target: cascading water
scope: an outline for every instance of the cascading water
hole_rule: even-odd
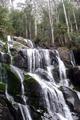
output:
[[[67,105],[66,104],[61,91],[57,88],[61,85],[69,86],[68,85],[68,83],[66,77],[66,69],[63,62],[61,60],[57,51],[54,50],[54,51],[46,49],[37,49],[33,48],[35,49],[27,49],[21,50],[21,52],[23,55],[26,61],[26,66],[28,66],[28,70],[26,71],[31,72],[28,74],[37,81],[41,87],[43,91],[46,102],[47,109],[48,113],[50,116],[50,120],[58,120],[56,119],[65,120],[73,120],[72,116],[71,115],[70,111]],[[54,67],[56,67],[59,66],[60,80],[60,84],[56,85],[55,79],[52,73],[52,70],[56,68]],[[48,83],[45,78],[45,81],[41,76],[42,72],[43,73],[42,69],[46,70],[48,75],[48,81],[49,79]],[[42,68],[39,70],[39,74],[41,71],[41,75],[40,73],[38,77],[38,73],[36,71],[38,68]],[[55,61],[55,60],[56,58],[56,62],[53,61]],[[34,73],[36,72],[36,74]],[[47,120],[47,118],[45,119]],[[56,66],[55,64],[56,63]],[[57,102],[54,102],[55,101]]]
[[[26,103],[26,98],[24,94],[24,88],[23,81],[24,79],[23,72],[19,69],[11,65],[11,69],[14,73],[15,71],[18,76],[20,80],[21,86],[21,96],[24,104],[19,103],[15,102],[14,98],[10,95],[8,93],[8,89],[7,91],[8,87],[7,85],[6,88],[6,96],[8,100],[12,102],[13,106],[15,104],[17,104],[19,108],[22,115],[23,120],[32,120],[29,110],[29,108],[27,104]]]
[[[41,68],[46,70],[51,77],[53,78],[52,73],[52,71],[53,65],[51,65],[51,61],[50,54],[51,51],[47,49],[37,49],[33,48],[35,49],[27,49],[21,50],[22,53],[26,61],[26,66],[28,66],[28,70],[26,71],[31,72],[33,72],[34,73],[37,68]]]
[[[60,86],[68,86],[68,83],[66,75],[66,69],[64,64],[61,59],[60,60],[59,53],[55,50],[44,49],[38,48],[39,49],[33,48],[29,48],[31,49],[21,49],[23,50],[19,51],[19,54],[21,54],[23,62],[25,63],[23,67],[25,68],[25,65],[27,69],[24,69],[24,71],[22,67],[22,70],[18,68],[16,68],[20,66],[15,67],[12,65],[10,66],[11,70],[18,78],[20,82],[20,87],[21,91],[20,95],[21,99],[23,102],[17,102],[15,99],[14,95],[12,96],[8,91],[8,84],[6,87],[6,96],[9,102],[10,101],[14,107],[14,105],[15,103],[18,107],[22,116],[22,119],[19,120],[73,120],[72,115],[65,101],[62,93],[60,89],[59,90]],[[53,73],[55,69],[59,74],[58,81],[57,83]],[[25,81],[25,76],[26,74],[30,76],[31,78],[29,81],[28,76]],[[40,114],[40,117],[36,117],[36,114]],[[40,107],[36,102],[40,102]],[[10,54],[11,55],[10,51],[9,46],[8,51]],[[28,82],[25,88],[25,82]],[[47,110],[43,110],[44,107]],[[10,38],[11,37],[8,37],[8,41]],[[37,92],[39,93],[34,93],[34,91]],[[42,103],[45,103],[43,106]],[[28,83],[31,82],[30,84]],[[40,94],[40,99],[39,97]],[[35,100],[38,99],[37,101]],[[29,84],[29,88],[28,86]],[[39,88],[37,87],[39,86]],[[34,104],[32,103],[36,103]],[[42,104],[42,108],[41,106]],[[30,88],[31,87],[33,88]],[[38,88],[38,91],[37,89]],[[36,96],[38,97],[35,97]]]
[[[9,56],[10,54],[11,60],[11,65],[12,63],[12,57],[10,49],[13,48],[13,41],[10,36],[9,34],[7,37],[8,42],[7,40],[8,52]]]
[[[55,51],[56,53],[59,65],[59,69],[60,79],[60,84],[64,86],[68,86],[67,87],[69,86],[66,74],[66,68],[63,62],[60,58],[58,51]]]
[[[37,81],[40,85],[41,86],[44,93],[45,98],[47,107],[47,110],[50,116],[51,120],[58,120],[56,119],[63,120],[73,120],[73,118],[72,117],[69,109],[65,102],[64,98],[61,92],[62,91],[59,91],[55,85],[50,82],[45,81],[45,80],[40,78],[38,75],[29,73],[29,75],[33,77],[33,79],[34,77],[36,81],[37,79]],[[55,103],[54,101],[55,99]]]

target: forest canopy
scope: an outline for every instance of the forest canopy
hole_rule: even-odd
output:
[[[55,44],[61,46],[69,45],[70,43],[73,44],[79,44],[80,42],[80,3],[76,0],[37,0],[25,0],[25,3],[18,3],[16,9],[14,6],[14,1],[16,0],[11,0],[11,2],[8,0],[0,0],[0,37],[3,41],[8,33],[9,34],[13,36],[20,36],[29,39],[33,40],[36,44],[43,45],[53,45]]]

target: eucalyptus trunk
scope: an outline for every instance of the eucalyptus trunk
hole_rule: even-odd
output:
[[[51,40],[52,39],[51,43],[54,44],[54,34],[53,21],[51,11],[51,9],[50,0],[48,2],[48,5],[49,15],[49,19],[51,30],[51,38],[52,36]]]
[[[35,17],[35,39],[37,36],[37,21]]]
[[[70,31],[69,24],[67,14],[64,2],[64,0],[62,0],[63,9],[65,18],[67,29],[67,33],[70,40],[71,42]]]

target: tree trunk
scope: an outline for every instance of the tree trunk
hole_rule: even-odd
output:
[[[62,0],[63,9],[65,18],[67,29],[68,36],[70,41],[71,41],[70,32],[68,19],[66,10],[64,2],[64,0]]]
[[[78,28],[76,18],[75,13],[73,8],[73,15],[75,24],[76,30],[77,32],[78,30]]]
[[[54,30],[53,25],[53,21],[51,13],[51,9],[50,0],[48,2],[49,15],[49,19],[51,30],[51,35],[52,39],[51,43],[54,44]]]
[[[37,38],[37,21],[35,17],[35,38]]]
[[[29,35],[30,41],[32,37],[31,30],[31,22],[30,20],[29,27]]]

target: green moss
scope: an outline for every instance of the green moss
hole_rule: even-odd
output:
[[[80,86],[74,86],[74,90],[76,90],[80,92]]]
[[[19,95],[17,94],[21,94],[21,85],[18,75],[16,74],[12,71],[10,70],[12,69],[7,69],[7,73],[8,79],[7,77],[8,81],[7,79],[8,89],[8,93],[14,96]]]
[[[5,87],[7,85],[1,82],[0,83],[0,92],[6,93],[5,92]]]
[[[28,74],[26,76],[25,74],[24,84],[25,90],[25,94],[29,99],[27,102],[31,105],[29,106],[33,106],[33,108],[37,109],[41,109],[39,110],[44,111],[43,113],[47,111],[46,108],[46,104],[45,106],[46,102],[45,104],[45,99],[43,91],[41,86],[37,81],[37,80],[33,78],[33,77]]]

